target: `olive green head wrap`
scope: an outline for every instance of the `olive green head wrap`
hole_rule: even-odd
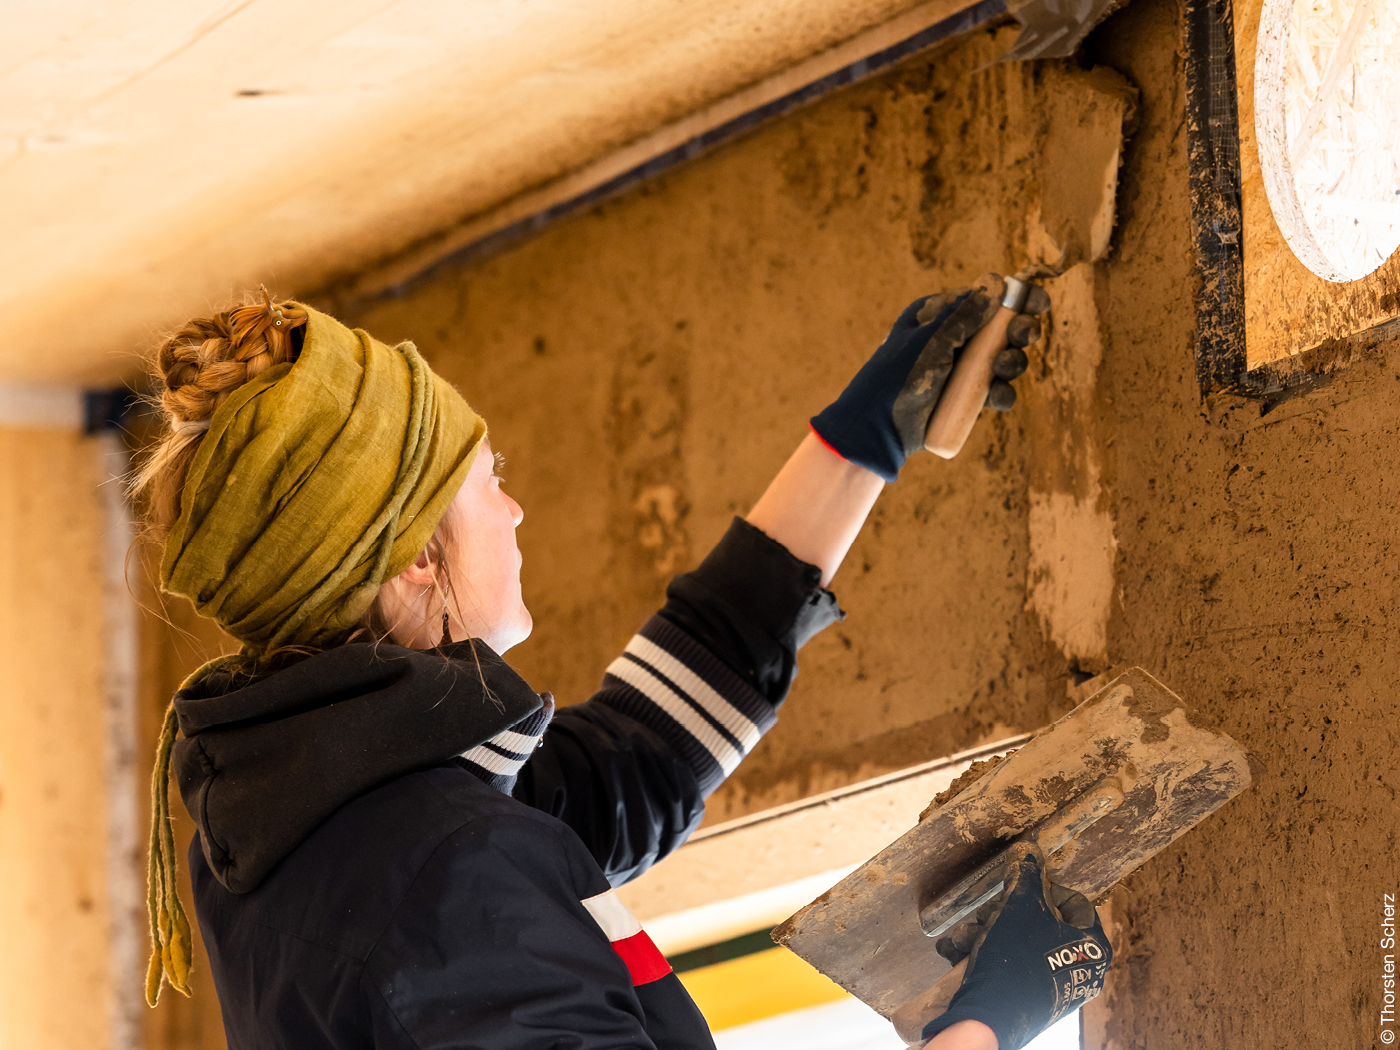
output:
[[[281,304],[307,316],[303,347],[295,362],[274,365],[233,391],[214,413],[187,472],[177,520],[168,535],[161,567],[161,583],[245,644],[242,658],[258,658],[284,646],[324,647],[340,641],[362,620],[382,583],[407,568],[426,547],[442,516],[461,486],[486,434],[486,424],[450,385],[433,373],[410,342],[392,347],[299,303]],[[154,1006],[163,980],[189,995],[190,929],[175,888],[176,858],[167,797],[170,754],[177,728],[172,704],[162,729],[152,781],[152,817],[148,896],[153,947],[145,990]],[[186,687],[220,663],[220,659],[194,673]]]
[[[291,303],[308,314],[304,346],[296,363],[275,365],[235,391],[214,415],[191,464],[183,490],[180,515],[168,536],[160,576],[165,589],[185,597],[253,652],[289,645],[322,646],[340,639],[361,620],[382,583],[408,566],[423,550],[462,483],[487,430],[484,422],[450,385],[433,373],[410,342],[392,348],[315,310]]]

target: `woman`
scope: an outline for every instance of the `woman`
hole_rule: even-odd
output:
[[[536,694],[500,657],[530,634],[514,534],[524,512],[501,488],[484,420],[406,344],[392,348],[304,305],[263,300],[188,323],[161,347],[158,358],[169,430],[137,479],[166,538],[160,580],[244,644],[240,653],[202,666],[175,694],[155,768],[150,900],[154,946],[146,993],[154,1005],[163,978],[188,995],[189,933],[174,887],[175,861],[166,800],[169,769],[199,830],[189,854],[196,904],[231,1047],[695,1048],[713,1045],[694,1003],[613,891],[682,843],[702,819],[704,800],[774,723],[804,641],[843,615],[827,586],[883,486],[915,448],[959,346],[997,309],[997,288],[988,287],[915,302],[841,397],[812,421],[812,430],[753,509],[696,569],[672,580],[665,604],[610,666],[594,698],[556,713],[549,693]],[[1026,316],[1016,322],[989,403],[1008,408],[1037,324]],[[994,1028],[970,1015],[937,1037],[935,1046],[996,1045]]]

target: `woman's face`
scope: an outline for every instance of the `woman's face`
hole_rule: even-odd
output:
[[[496,458],[487,440],[481,448],[463,484],[448,511],[446,557],[453,593],[450,599],[453,639],[481,638],[498,654],[527,639],[533,627],[532,618],[522,599],[520,576],[522,560],[514,532],[523,519],[523,509],[503,489]]]
[[[431,551],[424,551],[413,564],[383,586],[380,598],[393,642],[413,648],[429,649],[441,641],[444,591],[450,612],[452,638],[459,642],[469,637],[481,639],[499,654],[529,637],[533,621],[522,600],[520,578],[521,559],[514,532],[523,519],[523,509],[503,491],[490,444],[484,441],[462,486],[443,516],[441,532],[444,566],[439,567]],[[451,589],[440,584],[444,568]]]

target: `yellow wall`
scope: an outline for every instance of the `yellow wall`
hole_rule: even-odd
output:
[[[0,430],[0,687],[0,1047],[4,1050],[124,1050],[143,1041],[150,1050],[221,1050],[224,1044],[218,1006],[196,930],[195,998],[186,1000],[167,989],[157,1010],[149,1011],[140,998],[148,942],[141,899],[134,914],[114,915],[108,859],[142,892],[147,824],[147,778],[160,719],[179,680],[227,641],[178,602],[165,608],[155,595],[138,546],[126,566],[131,585],[114,600],[140,602],[138,688],[133,725],[135,770],[126,782],[111,782],[106,700],[108,599],[103,588],[106,546],[109,442],[62,429]],[[121,858],[109,858],[108,818],[113,791],[123,791],[137,823],[135,848]],[[183,897],[191,900],[183,856],[193,827],[176,803]],[[125,927],[129,951],[120,957],[119,923],[135,918],[137,928]]]
[[[110,989],[104,769],[102,535],[104,516],[98,497],[99,463],[96,441],[63,430],[0,430],[0,879],[0,1045],[7,1050],[104,1050],[108,1045]]]

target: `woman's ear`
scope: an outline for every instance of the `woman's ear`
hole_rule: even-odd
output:
[[[428,548],[421,552],[412,564],[401,572],[398,578],[404,580],[406,584],[421,586],[432,586],[437,583],[438,575],[438,559],[431,543]]]

